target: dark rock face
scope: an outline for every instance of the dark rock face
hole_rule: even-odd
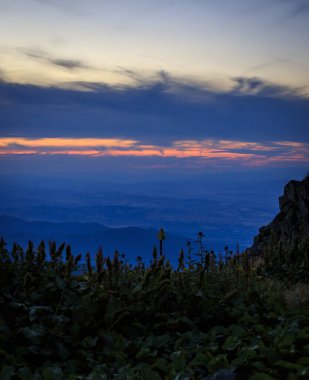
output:
[[[299,254],[304,255],[308,255],[309,249],[309,175],[304,180],[298,181],[292,180],[285,186],[283,195],[279,199],[280,212],[269,225],[260,228],[259,233],[254,239],[254,244],[248,251],[253,254],[265,254],[270,253],[275,250],[279,250],[289,256],[293,254],[294,256]]]

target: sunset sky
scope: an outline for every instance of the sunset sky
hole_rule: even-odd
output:
[[[218,171],[288,168],[292,174],[295,168],[305,173],[309,164],[309,0],[118,0],[114,1],[100,0],[0,0],[0,174],[18,173],[35,168],[39,171],[76,170],[76,162],[82,162],[99,173],[107,168],[117,176],[126,171],[154,170],[158,174],[177,169],[177,176],[192,171]]]

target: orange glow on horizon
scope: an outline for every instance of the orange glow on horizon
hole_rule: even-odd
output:
[[[187,158],[209,160],[229,160],[233,161],[238,160],[247,165],[266,165],[277,162],[290,162],[294,161],[303,162],[309,162],[309,144],[297,142],[284,141],[261,143],[246,141],[224,140],[204,139],[206,140],[176,140],[167,145],[152,145],[132,139],[110,138],[44,138],[4,137],[0,139],[0,156],[29,155],[45,156],[54,155],[101,157],[155,157],[164,158],[187,159]]]
[[[32,139],[20,137],[12,138],[0,138],[0,147],[6,147],[18,145],[18,146],[31,147],[49,147],[53,148],[60,147],[78,147],[82,148],[97,147],[121,147],[126,148],[136,144],[137,140],[123,139],[112,139],[90,138],[44,138]]]

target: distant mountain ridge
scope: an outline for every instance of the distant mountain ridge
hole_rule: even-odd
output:
[[[121,253],[125,253],[128,258],[133,262],[137,256],[142,256],[145,260],[149,260],[154,245],[158,246],[157,234],[157,230],[153,229],[145,229],[138,227],[131,226],[119,228],[112,228],[96,223],[66,222],[61,223],[41,221],[31,221],[3,214],[0,218],[0,234],[10,246],[14,241],[25,247],[30,239],[37,245],[42,240],[48,241],[53,240],[60,244],[63,242],[70,244],[74,253],[85,253],[89,251],[93,257],[101,245],[105,255],[112,255],[116,249]],[[188,238],[167,233],[164,243],[164,252],[169,260],[175,263],[181,248],[185,248]]]
[[[6,215],[2,215],[0,218],[0,228],[5,230],[9,232],[13,232],[23,228],[25,232],[38,228],[40,228],[41,233],[51,232],[63,232],[65,227],[65,231],[73,233],[80,232],[82,227],[84,232],[92,232],[96,231],[109,230],[110,228],[97,223],[68,222],[60,222],[38,221],[32,221],[12,216]]]

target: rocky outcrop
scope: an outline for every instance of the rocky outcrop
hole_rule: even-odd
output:
[[[309,174],[304,180],[298,181],[292,180],[285,186],[283,195],[279,199],[280,212],[269,225],[260,228],[259,233],[254,239],[254,244],[248,251],[253,254],[264,254],[271,253],[278,250],[283,254],[293,257],[301,255],[308,255],[309,249]]]

